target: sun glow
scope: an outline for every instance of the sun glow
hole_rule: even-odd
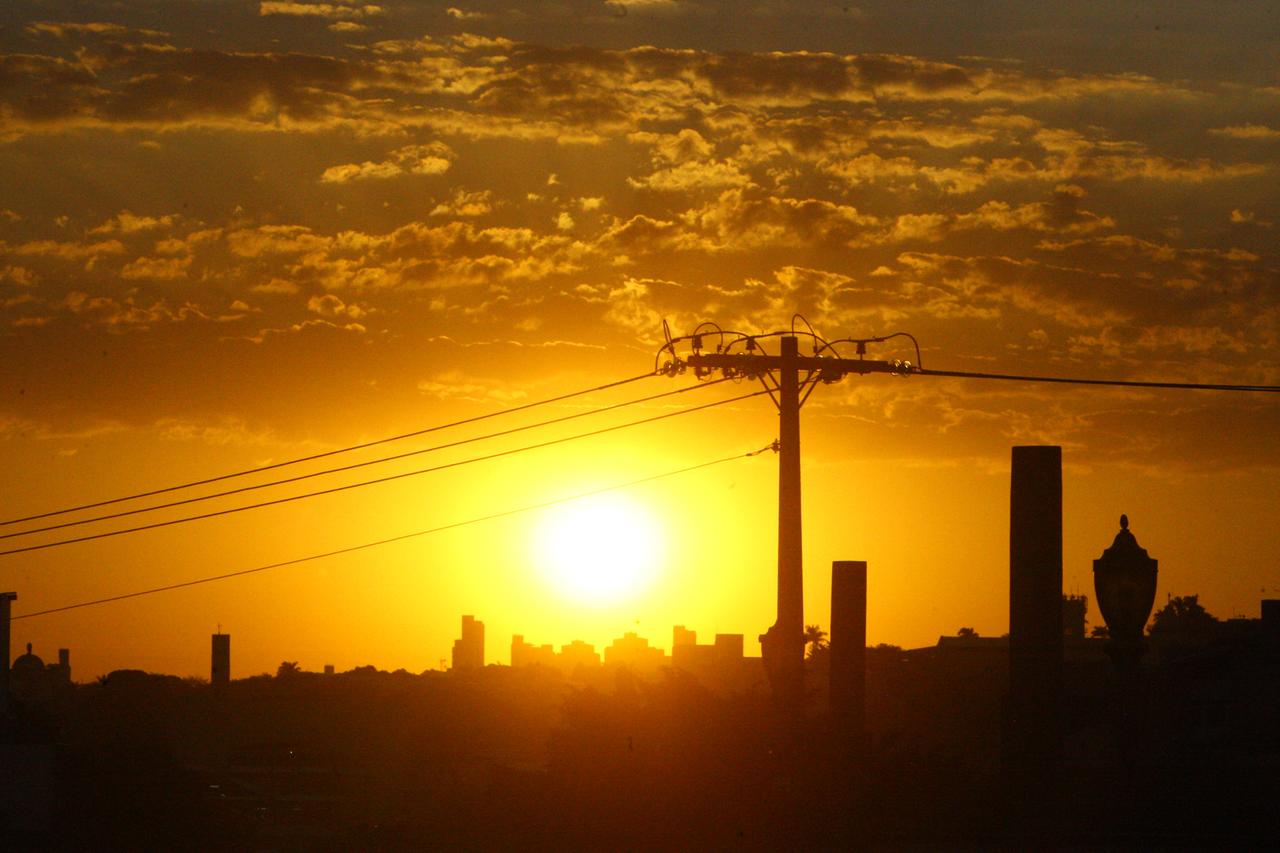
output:
[[[534,545],[536,558],[543,575],[559,594],[585,604],[608,604],[635,595],[653,580],[658,571],[663,551],[663,540],[659,526],[648,512],[638,504],[618,496],[603,496],[568,504],[550,512],[537,528]]]

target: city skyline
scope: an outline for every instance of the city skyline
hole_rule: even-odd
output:
[[[0,521],[250,469],[479,416],[648,373],[665,338],[709,321],[755,334],[794,328],[796,312],[827,338],[916,335],[869,346],[867,358],[912,360],[934,369],[1109,379],[1269,385],[1278,383],[1280,95],[1269,10],[1193,3],[1172,11],[1125,3],[1072,13],[993,3],[980,22],[892,4],[753,3],[749,14],[714,0],[579,2],[506,14],[504,4],[138,3],[14,2],[0,37],[0,458],[9,473]],[[1005,632],[1009,447],[1051,443],[1063,447],[1064,592],[1091,593],[1090,569],[1124,512],[1161,567],[1161,592],[1197,595],[1218,616],[1248,615],[1280,589],[1280,542],[1273,536],[1280,429],[1275,394],[1011,384],[923,376],[860,376],[817,387],[802,414],[806,622],[826,623],[832,561],[868,561],[867,641],[918,647],[963,624],[991,636]],[[158,672],[205,673],[207,637],[221,624],[245,650],[290,648],[290,659],[420,670],[449,655],[456,613],[480,613],[493,635],[603,644],[623,630],[745,634],[748,655],[774,618],[777,457],[766,453],[620,490],[658,546],[628,585],[582,594],[589,553],[569,572],[546,566],[552,509],[515,515],[372,549],[168,593],[15,622],[13,648],[73,649],[79,674],[132,666]],[[527,452],[515,448],[730,398],[759,388],[726,384],[585,416],[591,410],[693,385],[690,374],[645,380],[394,446],[414,449],[574,414],[583,419],[311,481],[316,489],[511,450],[511,455],[366,488],[109,539],[0,557],[0,588],[18,591],[15,615],[258,567],[508,511],[761,449],[779,436],[773,405],[756,398]],[[124,519],[0,541],[14,547],[132,523]],[[272,671],[279,653],[244,659],[248,671]],[[248,504],[244,495],[194,507]]]

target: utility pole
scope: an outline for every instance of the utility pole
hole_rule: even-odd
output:
[[[9,692],[10,652],[11,602],[17,599],[17,592],[0,592],[0,717],[8,711],[10,696]]]
[[[800,409],[818,382],[834,382],[851,373],[911,373],[910,362],[865,360],[866,343],[884,341],[880,338],[828,342],[809,332],[814,344],[813,355],[801,355],[793,321],[792,333],[778,332],[755,335],[726,331],[708,323],[697,328],[712,327],[713,331],[669,339],[658,355],[668,351],[672,358],[658,369],[672,377],[691,367],[700,379],[717,373],[729,378],[757,378],[769,392],[779,412],[779,433],[775,448],[779,453],[777,615],[775,623],[760,637],[763,661],[776,701],[785,708],[798,709],[803,701],[804,648],[802,516],[801,510]],[[859,358],[853,359],[838,357],[835,344],[855,344]],[[718,338],[715,352],[703,352],[704,338]],[[778,355],[766,353],[762,344],[777,338]],[[687,341],[691,352],[682,358],[677,353],[677,347]]]

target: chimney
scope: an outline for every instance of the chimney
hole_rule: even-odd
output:
[[[866,630],[867,565],[865,561],[834,561],[832,565],[829,690],[832,713],[854,744],[860,743],[865,722]]]
[[[1062,497],[1061,448],[1056,446],[1025,446],[1012,448],[1010,519],[1009,648],[1009,686],[1004,747],[1006,767],[1031,821],[1046,816],[1057,779],[1062,749],[1060,710],[1063,663],[1062,581]]]

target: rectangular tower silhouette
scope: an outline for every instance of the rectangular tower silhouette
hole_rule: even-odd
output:
[[[855,744],[860,741],[865,722],[866,632],[867,565],[865,561],[834,561],[832,565],[829,690],[832,713]]]
[[[215,633],[211,638],[211,685],[216,688],[224,688],[230,683],[230,634]]]
[[[484,667],[484,623],[478,620],[472,615],[463,615],[461,625],[461,638],[454,641],[452,652],[452,668],[456,670],[460,669],[479,668]]]
[[[1063,668],[1062,539],[1062,491],[1061,448],[1057,446],[1022,446],[1012,448],[1010,519],[1009,648],[1009,692],[1005,723],[1004,758],[1010,781],[1022,802],[1025,817],[1030,820],[1047,820],[1060,766],[1062,746],[1061,703]]]

